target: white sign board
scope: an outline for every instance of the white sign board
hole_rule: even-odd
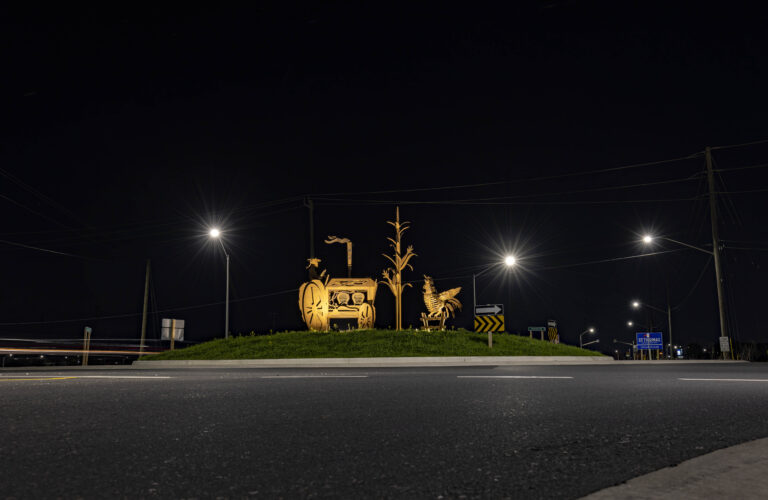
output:
[[[180,319],[175,319],[175,326],[173,336],[174,340],[179,341],[184,341],[184,320]],[[161,340],[170,340],[170,331],[172,327],[172,319],[168,318],[163,318],[161,326]]]
[[[475,316],[494,315],[503,315],[503,304],[486,304],[484,305],[475,305]]]
[[[730,347],[729,338],[726,336],[720,336],[719,339],[720,348],[721,352],[730,352]]]

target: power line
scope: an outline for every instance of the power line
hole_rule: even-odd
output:
[[[43,248],[5,240],[0,240],[0,243],[4,244],[38,251],[48,253],[65,256],[73,257],[81,259],[90,260],[102,260],[98,259],[59,251]]]
[[[745,143],[735,144],[720,146],[716,146],[709,148],[712,150],[716,150],[736,148],[754,145],[768,143],[768,139],[764,139],[762,140],[754,141]]]
[[[335,196],[373,194],[387,194],[447,190],[510,184],[548,180],[612,172],[657,165],[693,159],[702,156],[701,151],[687,156],[663,160],[627,165],[616,167],[586,171],[516,179],[508,181],[502,181],[472,184],[441,186],[437,187],[366,191],[345,192],[310,194],[305,195],[315,199],[319,196]]]
[[[713,257],[709,256],[696,281],[691,289],[684,299],[681,300],[676,306],[672,307],[673,311],[679,309],[691,296],[698,287],[704,275],[709,267],[709,263],[710,263]]]
[[[316,199],[316,201],[322,201],[324,205],[333,206],[356,205],[451,205],[465,206],[478,205],[524,206],[528,205],[532,206],[561,205],[595,205],[618,204],[647,203],[682,202],[700,200],[701,196],[693,197],[656,199],[610,200],[554,201],[547,202],[525,201],[478,201],[464,200],[442,201],[430,201],[412,200],[408,201],[400,200],[362,200],[340,199],[326,198],[328,199]]]
[[[735,167],[723,169],[715,169],[714,172],[726,172],[742,170],[746,170],[764,168],[768,167],[768,163],[762,163],[764,164],[746,165],[748,166]]]
[[[141,316],[142,313],[127,313],[112,315],[84,317],[80,318],[26,322],[14,322],[0,323],[0,326],[25,326],[51,324],[69,323],[78,322],[117,319],[123,319]],[[216,306],[224,304],[226,301],[217,301],[208,303],[189,306],[185,306],[153,311],[150,314],[156,315],[169,312],[175,312]],[[298,292],[298,288],[285,290],[257,295],[236,299],[230,299],[230,303],[237,302],[241,302],[278,295]]]

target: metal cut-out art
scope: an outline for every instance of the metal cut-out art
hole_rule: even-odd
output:
[[[412,285],[402,283],[402,270],[406,268],[414,269],[408,262],[416,255],[413,251],[413,246],[408,246],[405,255],[401,255],[401,236],[409,227],[409,222],[400,222],[399,211],[399,206],[396,209],[396,222],[386,221],[395,228],[395,238],[387,238],[395,252],[392,256],[381,254],[392,263],[394,267],[385,268],[382,273],[385,281],[395,298],[395,328],[397,331],[402,330],[402,293],[404,288]]]
[[[320,259],[314,258],[308,260],[309,281],[302,284],[299,290],[299,306],[304,322],[311,331],[328,331],[331,319],[356,319],[358,329],[372,329],[375,321],[375,311],[374,302],[378,284],[376,280],[369,278],[330,278],[325,271],[319,272]],[[351,242],[347,239],[341,239],[334,237],[329,237],[326,243],[346,243],[348,251],[348,273],[351,273]]]
[[[460,301],[456,297],[461,290],[461,286],[438,293],[434,285],[434,281],[431,277],[424,275],[423,296],[424,302],[428,312],[426,313],[422,312],[421,316],[423,327],[428,330],[435,329],[445,330],[445,322],[449,315],[454,318],[456,309],[461,310],[462,306]],[[435,321],[439,325],[432,325]]]

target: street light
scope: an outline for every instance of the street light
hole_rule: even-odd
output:
[[[477,307],[476,294],[476,277],[480,276],[488,271],[494,267],[492,265],[478,273],[473,273],[472,278],[473,276],[473,306]],[[515,266],[518,260],[512,255],[508,255],[504,258],[503,262],[507,268],[511,268]],[[474,315],[474,308],[473,313]]]
[[[645,244],[650,244],[656,238],[664,240],[705,253],[713,257],[715,272],[719,313],[720,327],[720,337],[728,337],[726,332],[725,315],[724,294],[722,286],[722,282],[720,264],[720,258],[718,246],[718,241],[716,233],[716,228],[713,217],[713,250],[709,250],[692,245],[666,237],[646,235],[642,238]],[[710,199],[711,209],[715,210]]]
[[[592,327],[589,328],[580,334],[579,339],[580,337],[580,348],[583,348],[583,335],[588,334],[586,333],[593,334],[595,331],[596,330]]]
[[[219,242],[226,258],[226,278],[225,313],[225,339],[228,339],[229,323],[229,282],[230,256],[225,247],[221,238],[221,231],[217,228],[211,228],[208,235],[213,239]]]
[[[632,327],[634,325],[633,321],[627,321],[627,325],[628,327]]]
[[[622,342],[624,341],[618,341],[617,339],[613,339],[614,344],[618,343],[626,345],[631,347],[632,349],[632,358],[635,359],[636,344],[632,343]]]
[[[667,310],[665,311],[660,308],[648,304],[640,302],[636,300],[632,302],[632,306],[634,309],[638,309],[642,306],[646,307],[655,311],[667,314],[668,324],[668,340],[671,345],[672,342],[672,327],[671,306],[668,299]],[[672,354],[670,351],[670,357]],[[669,295],[667,298],[669,299]]]

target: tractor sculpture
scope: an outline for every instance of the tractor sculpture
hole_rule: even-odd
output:
[[[309,281],[302,284],[299,290],[299,307],[304,321],[309,329],[315,331],[329,331],[331,319],[356,319],[358,329],[372,329],[375,321],[375,310],[374,303],[378,282],[370,278],[351,278],[352,243],[347,238],[342,239],[334,236],[329,236],[325,243],[347,243],[348,278],[330,278],[325,271],[319,272],[320,259],[314,258],[308,259]]]

